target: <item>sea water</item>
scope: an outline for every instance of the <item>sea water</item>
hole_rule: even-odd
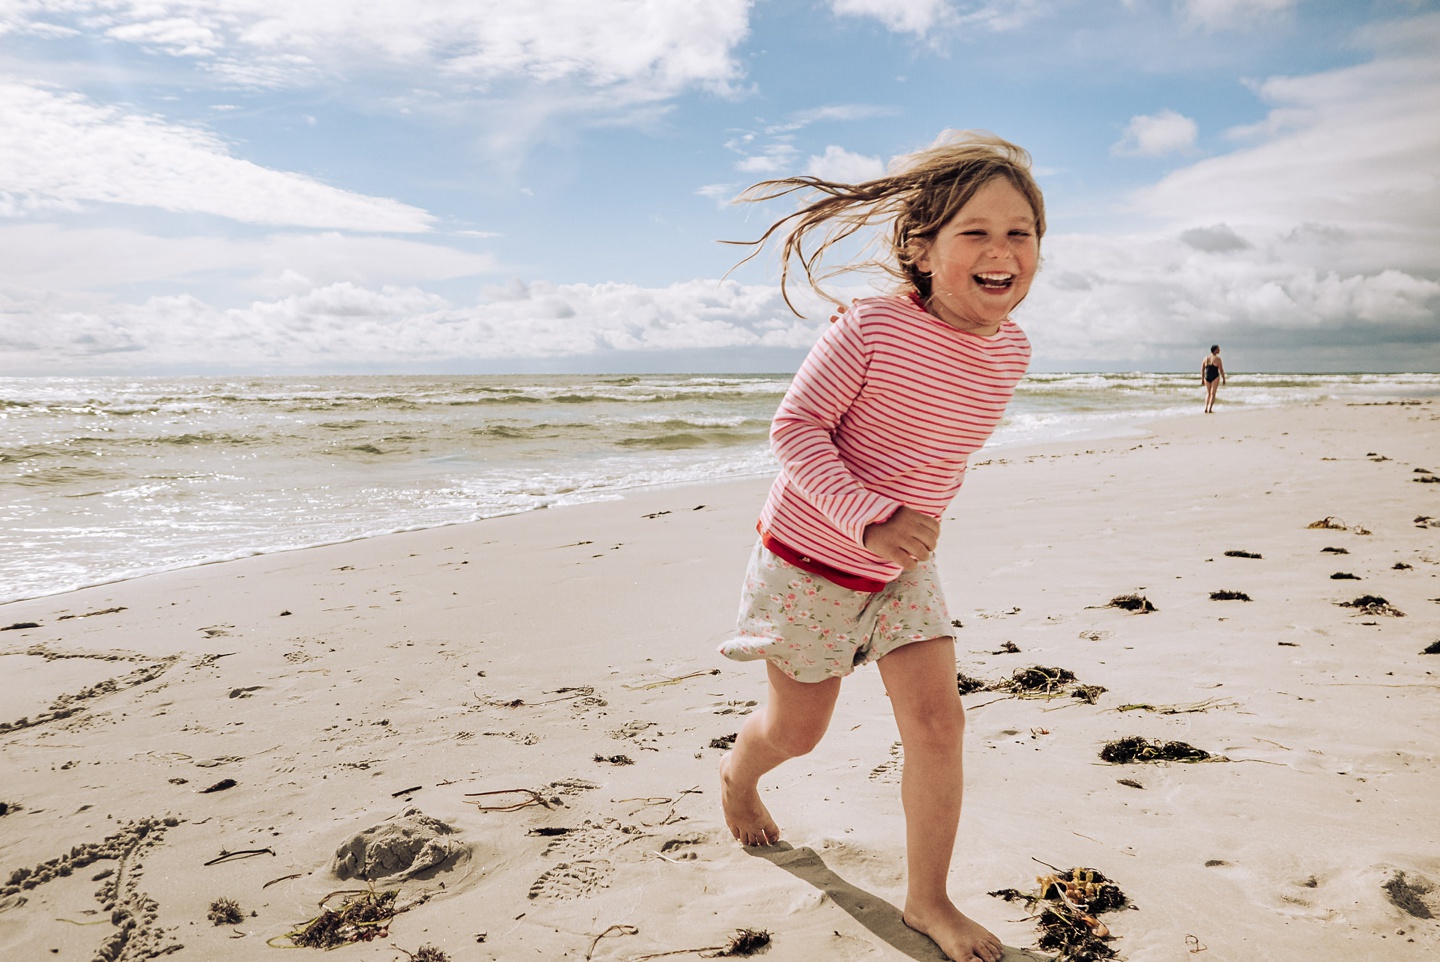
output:
[[[768,422],[789,383],[788,375],[554,376],[443,376],[0,378],[0,601],[16,600],[178,567],[614,497],[638,487],[772,474],[776,467],[767,445]],[[999,448],[1071,437],[1124,434],[1153,419],[1195,412],[1204,402],[1197,374],[1076,374],[1031,374],[1022,384],[990,446]],[[1331,397],[1370,398],[1440,395],[1440,374],[1300,375],[1236,375],[1222,391],[1220,405],[1275,406]]]

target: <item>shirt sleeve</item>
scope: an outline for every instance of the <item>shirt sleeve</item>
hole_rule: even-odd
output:
[[[866,489],[844,463],[834,439],[835,430],[863,387],[871,356],[859,318],[864,308],[857,306],[841,316],[814,346],[794,378],[772,421],[771,446],[789,480],[835,527],[861,547],[866,526],[888,519],[902,503]]]

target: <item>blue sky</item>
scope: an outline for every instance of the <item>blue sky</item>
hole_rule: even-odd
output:
[[[948,128],[986,128],[1031,150],[1050,214],[1041,275],[1017,316],[1036,344],[1035,370],[1189,370],[1217,340],[1234,370],[1440,370],[1440,4],[1420,0],[517,0],[0,0],[0,375],[54,374],[792,370],[830,314],[816,301],[797,319],[779,299],[773,256],[729,273],[738,251],[717,241],[753,237],[786,209],[728,203],[741,188],[762,178],[802,174],[861,180]]]

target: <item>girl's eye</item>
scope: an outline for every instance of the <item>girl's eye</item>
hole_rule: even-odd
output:
[[[1027,238],[1031,236],[1031,232],[1022,230],[1012,230],[1009,235],[1013,237]]]

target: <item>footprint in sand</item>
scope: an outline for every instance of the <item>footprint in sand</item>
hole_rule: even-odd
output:
[[[603,860],[560,863],[541,875],[529,889],[528,898],[534,900],[542,899],[571,900],[585,897],[608,886],[612,868],[610,862]]]
[[[612,853],[624,845],[641,837],[642,833],[635,829],[617,824],[595,824],[587,820],[580,828],[552,840],[542,853],[542,857],[556,857],[573,861],[589,861],[593,856]]]
[[[872,769],[868,777],[872,780],[887,783],[898,783],[901,779],[903,768],[903,759],[902,746],[900,742],[894,742],[890,749],[891,758]]]

